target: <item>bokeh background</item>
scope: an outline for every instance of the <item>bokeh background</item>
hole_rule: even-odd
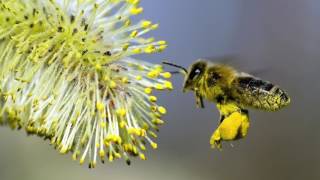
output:
[[[79,166],[77,162],[71,161],[70,155],[61,155],[40,138],[34,137],[27,137],[24,132],[13,132],[5,127],[0,127],[0,180],[7,180],[23,179],[28,180],[75,179],[79,180],[112,179],[148,179],[191,180],[195,179],[208,180],[299,180],[303,179],[314,180],[320,179],[320,120],[319,116],[320,82],[320,2],[316,0],[270,0],[266,1],[248,0],[143,0],[142,5],[145,10],[143,17],[161,23],[160,29],[152,34],[158,38],[168,40],[170,46],[164,53],[154,56],[142,56],[143,59],[158,62],[168,60],[187,67],[196,59],[202,57],[214,57],[228,55],[238,55],[236,63],[241,70],[249,72],[267,68],[259,76],[280,85],[289,92],[292,98],[292,103],[290,107],[279,112],[271,113],[256,111],[251,111],[251,127],[247,138],[233,143],[234,148],[225,142],[223,151],[211,150],[209,144],[209,138],[218,123],[218,113],[213,104],[206,103],[206,109],[195,109],[193,94],[181,94],[182,76],[177,76],[173,78],[176,90],[162,96],[161,103],[167,105],[170,114],[166,118],[167,124],[160,130],[158,142],[160,149],[148,151],[148,161],[134,161],[132,165],[128,166],[121,160],[111,164],[99,165],[95,170],[90,170],[85,166]]]

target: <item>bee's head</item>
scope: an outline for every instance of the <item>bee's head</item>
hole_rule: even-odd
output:
[[[181,66],[174,64],[166,62],[164,62],[164,64],[176,67],[180,69],[178,72],[184,75],[183,92],[190,91],[188,90],[194,91],[196,92],[200,87],[201,86],[201,82],[206,82],[207,85],[211,85],[212,86],[217,83],[217,82],[220,78],[220,66],[203,59],[199,59],[191,65],[188,69],[188,70]]]
[[[205,74],[205,73],[207,66],[207,62],[203,60],[199,60],[197,61],[191,65],[186,75],[185,74],[185,78],[183,86],[183,92],[185,92],[189,90],[194,91],[196,91],[199,85],[199,82]]]
[[[185,92],[188,90],[194,91],[194,92],[196,96],[196,102],[198,107],[204,108],[203,99],[201,95],[200,93],[199,95],[199,87],[198,87],[200,83],[199,83],[202,78],[203,77],[204,77],[207,66],[207,61],[203,60],[198,60],[190,66],[189,70],[181,66],[171,63],[167,62],[163,62],[163,64],[164,64],[178,68],[179,68],[179,71],[170,72],[173,73],[180,73],[184,75],[185,79],[183,85],[183,92]]]
[[[234,78],[234,76],[236,73],[234,69],[230,66],[224,64],[214,63],[210,61],[204,59],[200,59],[191,65],[185,77],[185,79],[183,87],[183,92],[185,92],[189,90],[197,92],[200,88],[207,87],[205,88],[222,87],[228,87]]]
[[[203,59],[199,59],[190,66],[188,70],[185,68],[181,66],[174,64],[166,62],[163,62],[164,64],[172,66],[181,69],[178,71],[172,73],[180,73],[184,75],[185,77],[183,85],[183,92],[190,90],[195,92],[199,90],[199,88],[205,86],[208,88],[218,86],[224,87],[225,86],[229,86],[232,81],[233,80],[236,73],[234,69],[230,66],[222,64],[214,63],[210,61]]]
[[[179,71],[171,72],[172,73],[180,73],[184,75],[185,79],[183,85],[183,92],[190,90],[195,91],[199,80],[202,78],[200,77],[204,75],[207,64],[207,62],[203,60],[198,60],[189,67],[189,70],[183,67],[182,66],[167,62],[163,62],[163,64],[164,64],[178,68],[179,68]]]

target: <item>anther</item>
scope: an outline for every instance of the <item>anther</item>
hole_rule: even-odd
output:
[[[103,54],[106,56],[111,56],[113,54],[109,51],[107,51]]]
[[[57,32],[63,32],[63,27],[59,26],[57,30],[59,31]]]
[[[73,23],[75,21],[75,17],[76,16],[72,15],[70,17],[70,23]]]

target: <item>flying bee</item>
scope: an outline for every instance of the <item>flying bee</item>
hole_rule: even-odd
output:
[[[290,104],[290,99],[287,93],[278,86],[275,85],[270,82],[262,80],[256,77],[246,73],[240,72],[228,65],[216,63],[203,59],[199,59],[190,66],[188,70],[181,66],[166,62],[164,64],[179,68],[181,73],[185,75],[183,86],[183,92],[193,91],[196,99],[196,103],[198,107],[204,108],[203,98],[215,103],[220,113],[220,122],[218,127],[211,136],[210,143],[213,148],[218,147],[220,150],[222,141],[231,141],[243,138],[247,135],[248,129],[250,125],[249,118],[249,114],[247,108],[252,108],[267,111],[276,111]]]

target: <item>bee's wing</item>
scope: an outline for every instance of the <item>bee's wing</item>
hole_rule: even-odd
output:
[[[218,64],[223,64],[231,66],[235,68],[235,69],[239,69],[248,72],[253,75],[257,76],[262,74],[266,74],[270,71],[270,67],[264,65],[263,67],[248,67],[243,65],[250,63],[246,61],[245,62],[246,58],[239,56],[241,55],[233,54],[228,54],[230,55],[214,56],[201,58],[206,60],[209,62],[210,62]]]
[[[239,73],[236,78],[232,84],[232,93],[233,97],[237,100],[240,105],[245,106],[253,107],[259,109],[270,111],[274,111],[279,109],[289,104],[290,100],[287,94],[281,89],[277,86],[267,81],[265,81],[245,73]]]
[[[231,55],[215,56],[201,58],[207,60],[209,62],[220,64],[227,64],[227,65],[229,64],[230,65],[239,60],[239,56],[235,55],[233,55],[229,54]]]

